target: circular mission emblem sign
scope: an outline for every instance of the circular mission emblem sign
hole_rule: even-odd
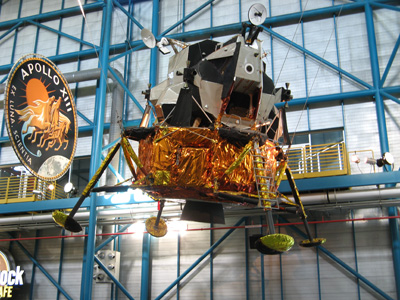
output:
[[[23,57],[15,64],[10,72],[5,91],[5,112],[8,134],[14,150],[22,164],[34,175],[43,180],[50,181],[60,178],[68,169],[73,159],[75,153],[77,137],[77,130],[75,106],[70,89],[65,79],[59,70],[49,59],[36,54],[32,54]]]

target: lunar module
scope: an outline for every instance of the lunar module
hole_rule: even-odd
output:
[[[250,207],[262,207],[266,214],[268,232],[267,236],[254,236],[250,244],[264,254],[275,254],[290,250],[294,243],[293,237],[275,233],[272,211],[291,211],[297,213],[303,221],[309,238],[299,244],[306,247],[319,245],[326,240],[312,237],[307,222],[307,217],[294,181],[283,146],[289,142],[286,126],[285,106],[278,110],[274,104],[290,101],[292,97],[288,86],[276,88],[272,80],[266,75],[261,42],[257,38],[262,29],[254,24],[245,23],[241,33],[224,42],[205,40],[192,45],[163,37],[158,43],[148,30],[142,29],[142,39],[150,47],[158,46],[162,52],[167,52],[169,46],[175,52],[169,61],[167,79],[144,92],[147,104],[140,127],[124,129],[120,142],[111,150],[100,168],[83,193],[81,199],[93,192],[110,192],[123,191],[129,188],[140,188],[160,203],[158,215],[147,220],[146,227],[149,233],[160,238],[167,233],[166,223],[161,216],[165,201],[179,201],[185,203],[181,219],[213,223],[224,223],[223,207],[227,203]],[[120,186],[93,188],[104,169],[121,145],[134,179],[130,186]],[[72,219],[77,207],[68,216],[58,211],[53,215],[57,223],[72,231],[81,231],[80,225]],[[278,188],[285,175],[292,189],[294,201],[279,193]],[[129,139],[139,142],[138,155],[133,151]],[[155,121],[150,124],[152,114]]]

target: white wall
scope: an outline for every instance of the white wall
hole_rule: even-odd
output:
[[[356,279],[326,255],[312,248],[302,248],[298,244],[303,238],[287,226],[277,226],[276,231],[294,236],[295,244],[289,252],[281,255],[262,255],[254,249],[248,249],[247,266],[250,299],[261,299],[262,287],[262,272],[264,272],[265,299],[318,299],[320,293],[322,299],[358,299],[358,287]],[[395,287],[388,220],[354,221],[354,233],[352,222],[345,222],[311,225],[312,235],[317,230],[317,236],[327,238],[326,242],[323,246],[339,260],[345,263],[391,297],[395,298]],[[151,299],[155,298],[167,288],[177,277],[178,266],[182,275],[193,263],[210,248],[210,237],[213,233],[213,242],[218,241],[229,229],[208,231],[209,224],[188,222],[188,231],[180,233],[180,264],[178,264],[178,233],[170,231],[164,238],[151,238]],[[213,253],[213,299],[246,299],[246,233],[244,228],[237,229],[217,247]],[[120,240],[121,263],[120,282],[135,299],[140,299],[142,254],[142,233],[121,235]],[[73,299],[79,299],[84,239],[80,237],[64,238],[61,285]],[[210,260],[208,256],[181,281],[179,299],[210,299]],[[57,282],[60,263],[61,239],[45,239],[37,241],[38,247],[36,259]],[[25,270],[24,286],[17,299],[29,299],[29,287],[31,283],[32,263],[13,241],[11,251],[18,265]],[[34,283],[34,299],[56,299],[56,289],[40,270],[36,269]],[[110,284],[93,284],[93,299],[110,299],[111,288]],[[387,215],[386,210],[376,209],[355,210],[354,218],[367,218]],[[377,294],[360,284],[361,299],[378,299]],[[39,231],[39,236],[56,236],[61,234],[60,229],[48,229]],[[27,240],[19,242],[33,255],[36,242]],[[240,218],[231,216],[224,225],[214,225],[215,228],[233,226]],[[338,220],[350,218],[350,213],[341,212],[330,217]],[[9,236],[1,233],[0,242],[0,248],[8,248],[11,243],[1,241]],[[175,287],[162,299],[177,299]],[[35,237],[35,231],[21,233],[18,237]],[[254,217],[249,220],[250,225],[260,224],[260,217]],[[247,235],[260,233],[260,228],[247,229]],[[288,222],[300,222],[300,220],[289,216]],[[126,299],[122,292],[118,291],[119,299]],[[297,228],[304,232],[303,225],[296,225]],[[100,244],[102,240],[98,238],[96,245]]]
[[[330,259],[313,249],[304,249],[296,245],[290,252],[281,256],[262,256],[254,250],[249,250],[248,269],[250,284],[250,299],[261,299],[261,260],[264,264],[266,299],[282,299],[281,288],[285,299],[317,299],[321,285],[321,299],[358,299],[357,282]],[[357,13],[319,20],[276,27],[273,30],[293,42],[309,50],[371,85],[372,78],[364,13]],[[392,297],[396,298],[388,222],[384,221],[355,222],[356,248],[353,244],[353,232],[350,222],[318,225],[318,236],[327,237],[326,248],[355,269],[355,248],[357,252],[359,272]],[[269,53],[265,59],[268,75],[274,78],[278,87],[289,81],[294,99],[363,90],[361,86],[291,47],[273,37],[263,31],[260,35],[265,52]],[[372,99],[361,99],[345,100],[343,106],[337,102],[321,105],[310,105],[309,110],[297,107],[291,108],[288,114],[289,131],[293,132],[344,127],[348,151],[372,150],[378,158],[380,151],[375,104]],[[245,299],[246,260],[245,229],[237,229],[216,251],[214,258],[214,299]],[[162,239],[152,239],[152,299],[165,289],[177,276],[177,234],[170,234]],[[216,0],[212,7],[212,19],[210,6],[184,24],[185,32],[247,20],[247,10],[256,0],[242,0],[240,9],[238,0]],[[136,234],[121,237],[121,282],[135,299],[140,299],[142,235]],[[398,12],[383,9],[374,11],[379,66],[382,75],[400,31]],[[62,285],[74,300],[79,298],[84,238],[65,238]],[[11,64],[21,56],[34,50],[36,27],[27,25],[18,31],[13,62],[11,58],[15,34],[11,33],[0,41],[0,65]],[[131,57],[129,89],[143,107],[145,103],[142,93],[149,81],[150,49],[134,52]],[[180,299],[209,299],[210,287],[210,262],[207,258],[182,284]],[[181,273],[210,247],[210,231],[189,231],[181,236]],[[161,0],[160,5],[160,33],[207,1],[186,0],[184,14],[182,0]],[[399,105],[391,100],[384,100],[390,150],[394,154],[396,161],[400,161],[399,138]],[[55,279],[58,275],[60,240],[40,240],[37,259]],[[96,81],[79,83],[77,109],[91,121],[94,117]],[[83,39],[96,45],[100,43],[102,12],[86,13]],[[19,264],[25,268],[27,285],[18,299],[28,299],[32,264],[14,243],[0,241],[0,247],[10,247]],[[34,284],[34,299],[55,299],[56,290],[37,269]],[[40,29],[37,52],[47,56],[56,56],[57,34]],[[270,15],[275,16],[299,12],[301,3],[297,0],[285,1],[272,0],[264,3],[268,8],[271,3]],[[125,43],[127,17],[117,9],[113,15],[112,44]],[[145,1],[134,5],[133,16],[145,27],[151,29],[152,1]],[[63,18],[61,31],[81,39],[82,16]],[[0,22],[18,18],[19,1],[3,1],[0,13]],[[0,155],[0,165],[17,164],[18,160],[10,146],[2,144]],[[397,56],[384,86],[399,85],[400,60]],[[60,41],[60,54],[79,51],[79,44],[63,36]],[[79,138],[77,156],[91,155],[91,136]],[[110,286],[96,284],[93,289],[93,299],[110,299]],[[39,13],[37,0],[23,1],[21,17]],[[169,56],[159,55],[158,82],[166,77]],[[332,1],[302,1],[304,10],[330,6]],[[128,120],[140,119],[141,111],[128,99]],[[81,61],[80,71],[99,67],[99,58]],[[61,1],[46,0],[43,6],[43,12],[61,9]],[[357,216],[369,217],[387,215],[385,210],[361,210]],[[63,73],[78,71],[78,61],[58,65]],[[109,121],[111,113],[111,80],[108,91],[105,121]],[[362,299],[376,299],[376,294],[361,286]],[[349,218],[349,213],[343,211],[337,215],[325,215],[325,220]],[[124,74],[125,60],[122,58],[110,64]],[[39,232],[43,236],[60,234],[59,228]],[[34,241],[22,241],[23,245],[33,254]],[[53,20],[43,24],[58,29],[61,21]],[[227,230],[214,230],[214,241],[222,236]],[[352,173],[370,172],[370,168],[361,170],[352,165]],[[208,227],[208,224],[190,223],[189,228]],[[133,40],[141,39],[139,30],[135,25]],[[21,232],[21,237],[35,236],[35,231]],[[177,292],[173,289],[165,299],[175,299]],[[228,219],[227,225],[235,224],[238,218]],[[66,6],[76,6],[76,1],[66,1]],[[88,124],[78,117],[79,126]],[[280,230],[293,234],[286,226]],[[259,232],[259,229],[250,229],[249,234]],[[0,108],[5,97],[0,94]],[[170,33],[176,33],[182,30],[181,26]],[[303,238],[294,234],[297,243]],[[118,299],[126,299],[120,291]],[[338,5],[348,1],[334,1]],[[228,36],[215,38],[222,41]],[[4,111],[0,110],[0,121]],[[257,225],[259,218],[253,218]],[[75,83],[70,86],[75,91]]]

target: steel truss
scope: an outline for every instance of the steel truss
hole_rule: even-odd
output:
[[[362,90],[351,92],[293,99],[291,105],[304,105],[304,103],[317,103],[368,97],[375,99],[381,151],[383,153],[389,151],[389,147],[383,100],[390,99],[399,104],[399,99],[394,95],[400,93],[400,85],[387,86],[386,79],[400,45],[400,34],[382,76],[380,74],[373,16],[374,9],[384,9],[400,11],[399,2],[380,0],[360,0],[339,5],[267,18],[263,26],[264,32],[303,53],[306,57],[310,57],[323,66],[335,71],[340,76],[344,76],[363,86]],[[132,16],[133,1],[129,1],[128,10],[116,0],[105,0],[82,5],[86,13],[102,11],[103,17],[101,45],[95,45],[83,39],[83,25],[80,39],[61,31],[61,24],[58,30],[42,24],[47,21],[80,15],[82,9],[78,6],[26,17],[20,17],[11,21],[0,22],[0,30],[5,32],[0,36],[0,41],[14,34],[14,46],[10,64],[0,65],[0,92],[4,91],[4,83],[7,78],[7,74],[16,60],[15,54],[18,29],[24,26],[36,26],[38,30],[48,30],[58,35],[56,55],[48,58],[59,64],[75,60],[79,62],[78,72],[82,61],[93,58],[99,53],[102,70],[96,95],[94,115],[94,121],[87,126],[78,128],[80,132],[93,130],[90,177],[92,176],[101,163],[101,151],[108,149],[110,145],[102,145],[103,132],[110,124],[104,124],[107,77],[109,72],[114,73],[109,63],[122,57],[129,61],[132,53],[141,50],[144,46],[140,39],[132,36],[132,29],[135,25],[141,29],[144,27]],[[282,24],[295,23],[313,18],[331,18],[344,11],[349,14],[364,11],[366,21],[373,85],[369,84],[303,47],[272,30]],[[204,29],[168,34],[179,26],[184,29],[185,22],[190,22],[190,18],[209,8],[211,16],[213,0],[209,0],[164,31],[159,33],[159,0],[153,0],[152,32],[158,38],[165,36],[176,39],[194,40],[212,36],[226,35],[240,31],[242,22],[220,26],[211,26]],[[94,254],[100,246],[95,249],[96,221],[96,206],[114,205],[94,195],[85,201],[83,207],[90,208],[90,218],[86,243],[86,252],[81,285],[81,299],[91,299],[92,293]],[[331,188],[333,182],[335,187],[348,185],[355,186],[364,184],[366,177],[350,175],[339,180],[332,178],[297,181],[298,190],[307,189],[307,185],[318,180],[319,189]],[[113,11],[118,9],[129,18],[129,28],[125,43],[112,44],[110,30],[112,22]],[[72,207],[70,198],[68,202],[61,200],[56,203],[40,202],[28,204],[22,208],[17,205],[9,205],[5,212],[9,213],[59,209]],[[400,240],[397,219],[390,219],[397,290],[400,294]],[[147,299],[147,278],[149,271],[150,239],[146,237],[143,244],[142,291],[141,299]],[[380,175],[376,174],[368,175],[368,183],[372,185],[385,184],[389,186],[399,182],[399,171],[394,171],[389,174]],[[59,44],[60,37],[64,37],[80,44],[80,50],[60,54]],[[151,49],[149,83],[155,86],[158,64],[158,54],[156,49]],[[120,80],[118,82],[135,105],[143,112],[143,108],[127,88],[129,80],[129,68],[125,68],[124,81]],[[66,298],[70,299],[63,289],[29,253],[18,243],[22,250],[49,279]],[[5,122],[3,117],[0,134],[0,146],[10,140],[5,135]],[[344,267],[349,267],[321,248],[323,252]],[[120,283],[115,281],[117,285],[128,298],[133,299]],[[391,216],[397,215],[396,209],[392,208],[388,210]],[[138,120],[123,120],[128,124],[137,124]],[[171,286],[176,285],[185,274],[184,272]],[[79,112],[77,113],[86,120],[91,119]],[[35,50],[40,41],[36,37]],[[82,50],[82,46],[89,46],[90,49]],[[386,298],[386,294],[375,289],[379,293]],[[168,289],[156,299],[161,299]],[[206,256],[214,249],[212,245]],[[21,0],[19,11],[20,15],[22,4]],[[43,7],[43,1],[41,1],[41,12]],[[362,279],[357,273],[352,273]],[[114,78],[120,78],[114,74]]]

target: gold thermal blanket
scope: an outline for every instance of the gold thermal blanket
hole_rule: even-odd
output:
[[[252,195],[257,195],[255,171],[253,163],[254,157],[253,152],[262,155],[262,170],[257,170],[259,178],[263,176],[269,178],[271,189],[273,189],[273,180],[276,170],[276,156],[278,152],[274,143],[268,141],[254,152],[254,141],[250,140],[246,146],[236,146],[220,136],[217,129],[168,127],[169,128],[157,128],[154,133],[139,141],[139,159],[147,176],[140,170],[137,170],[139,184],[156,187],[159,195],[164,197],[183,198],[197,197],[201,199],[209,197],[215,192],[229,192],[244,193]]]

